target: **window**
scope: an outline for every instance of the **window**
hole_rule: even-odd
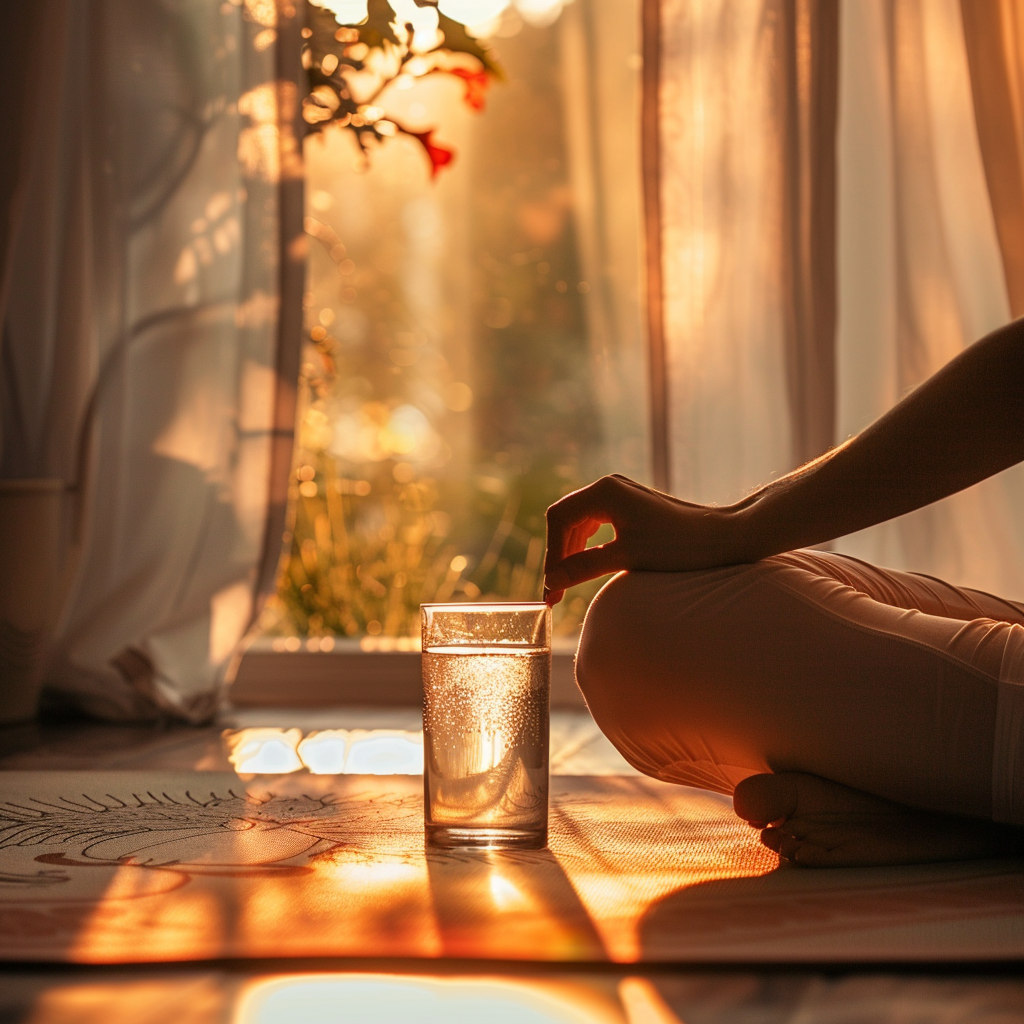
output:
[[[332,128],[306,141],[308,270],[305,310],[308,341],[302,373],[303,396],[294,481],[294,527],[277,597],[264,623],[278,649],[333,649],[350,637],[371,651],[414,648],[421,602],[468,599],[537,599],[541,586],[545,507],[561,495],[613,469],[648,478],[646,373],[639,307],[638,13],[636,0],[579,0],[567,5],[518,0],[488,27],[489,41],[506,77],[489,88],[482,113],[465,103],[463,82],[447,74],[400,78],[373,102],[415,132],[438,126],[434,138],[454,150],[454,160],[433,178],[421,144],[398,135],[363,157],[350,132]],[[572,638],[597,584],[571,592],[556,611],[556,634]]]

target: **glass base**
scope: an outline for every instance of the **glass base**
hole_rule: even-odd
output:
[[[427,846],[449,849],[463,848],[490,849],[544,849],[547,844],[547,828],[529,830],[519,829],[451,827],[427,824],[425,829]]]

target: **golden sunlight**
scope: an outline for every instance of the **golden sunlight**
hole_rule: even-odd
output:
[[[490,878],[489,884],[491,895],[495,905],[500,910],[521,909],[530,907],[530,900],[514,883],[499,873],[495,869]]]
[[[351,774],[384,775],[417,775],[423,773],[423,742],[422,733],[396,730],[352,730],[350,751],[345,764],[345,772]]]
[[[344,764],[349,748],[348,730],[330,729],[312,732],[299,743],[297,752],[304,765],[314,774],[340,774],[344,772]]]
[[[557,982],[523,982],[484,977],[440,978],[377,974],[337,974],[333,975],[300,975],[254,982],[243,992],[232,1024],[289,1024],[297,1020],[333,1020],[373,1021],[377,1024],[468,1024],[486,1020],[490,1024],[626,1024],[619,1007],[593,987]]]
[[[312,731],[304,737],[301,730],[262,727],[226,731],[223,736],[231,763],[238,774],[285,774],[306,768],[313,774],[418,775],[423,773],[423,739],[420,731],[377,729],[333,729]]]
[[[240,774],[285,774],[299,770],[304,766],[296,751],[297,746],[302,736],[300,729],[260,728],[250,728],[236,731],[227,731],[222,734],[228,749],[228,756],[236,772]]]
[[[667,1004],[655,985],[648,979],[636,977],[629,977],[621,980],[619,984],[619,994],[630,1024],[681,1024],[679,1017]]]

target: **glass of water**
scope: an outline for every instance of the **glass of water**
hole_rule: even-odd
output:
[[[442,847],[543,848],[547,837],[551,612],[544,603],[463,603],[421,605],[422,641],[425,824],[428,843]]]

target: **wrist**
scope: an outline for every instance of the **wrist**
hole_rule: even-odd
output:
[[[768,542],[763,529],[764,517],[760,491],[755,493],[730,506],[721,509],[724,523],[725,546],[723,564],[751,563],[776,552]]]

